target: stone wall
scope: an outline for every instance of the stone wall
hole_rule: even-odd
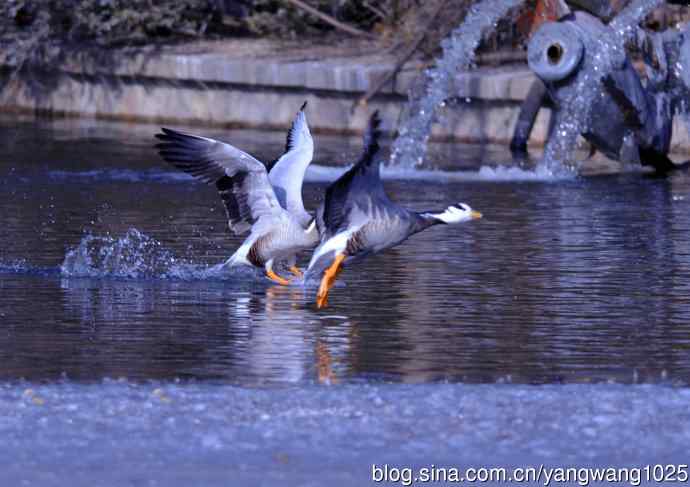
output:
[[[315,132],[358,133],[363,130],[369,113],[375,108],[381,110],[387,129],[393,131],[406,104],[407,94],[421,67],[409,65],[366,106],[356,106],[356,101],[381,76],[393,67],[395,60],[384,56],[362,53],[337,54],[326,49],[321,52],[300,51],[276,52],[267,43],[251,47],[233,42],[217,45],[185,46],[150,55],[142,54],[132,55],[109,69],[72,63],[62,67],[55,88],[37,97],[27,85],[16,82],[10,83],[0,95],[0,110],[33,111],[58,115],[87,116],[122,120],[191,123],[227,126],[282,129],[291,122],[296,110],[304,100],[308,100],[310,125]],[[525,97],[534,78],[526,67],[504,69],[483,69],[457,76],[456,85],[457,99],[441,112],[432,134],[437,139],[507,143],[510,139],[521,102]],[[530,144],[543,145],[547,133],[549,110],[544,108],[537,119]],[[679,124],[673,143],[675,151],[690,151],[688,131]]]

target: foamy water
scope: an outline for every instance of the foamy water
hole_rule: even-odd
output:
[[[107,236],[85,235],[77,246],[68,251],[60,268],[60,273],[67,277],[96,277],[141,278],[165,278],[184,279],[227,278],[230,274],[221,266],[204,266],[178,258],[159,242],[136,229],[131,228],[121,237]]]
[[[573,177],[573,175],[561,175],[561,178],[542,168],[537,168],[533,170],[523,169],[518,167],[498,166],[493,167],[483,166],[478,170],[466,171],[451,171],[432,169],[408,168],[396,166],[381,166],[381,179],[393,181],[397,180],[443,182],[480,181],[553,181],[567,177]],[[316,183],[328,183],[334,181],[345,172],[348,168],[323,166],[313,164],[308,168],[305,178],[305,182]]]
[[[168,249],[157,240],[133,227],[120,236],[107,235],[103,236],[87,234],[83,236],[79,244],[68,250],[59,269],[42,269],[43,272],[58,272],[65,278],[97,278],[185,280],[228,281],[245,284],[270,284],[261,270],[246,266],[227,267],[223,261],[212,265],[198,263],[191,259],[177,257],[173,251]],[[10,272],[25,273],[38,271],[24,261],[4,264],[0,263],[0,272]],[[298,279],[291,279],[291,285],[303,286],[303,282]]]
[[[5,262],[0,261],[0,273],[24,273],[32,271],[36,271],[37,269],[29,264],[25,259],[18,259]]]
[[[515,181],[555,181],[561,179],[573,177],[570,175],[558,176],[541,168],[536,168],[533,170],[528,170],[517,167],[497,166],[494,167],[484,166],[477,171],[452,171],[430,170],[407,170],[403,168],[391,167],[383,168],[382,175],[384,179],[413,180],[447,182],[456,181],[460,182],[467,181],[506,182]]]

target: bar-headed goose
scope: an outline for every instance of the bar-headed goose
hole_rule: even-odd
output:
[[[292,273],[301,276],[301,272],[295,265],[297,253],[315,246],[318,242],[318,234],[314,219],[304,209],[301,192],[305,172],[313,156],[314,145],[307,123],[305,112],[306,102],[297,115],[287,136],[286,152],[275,162],[269,173],[264,164],[236,147],[213,139],[179,132],[165,128],[155,137],[163,142],[156,145],[162,158],[176,167],[209,184],[215,184],[226,208],[230,229],[238,236],[249,231],[249,236],[225,264],[230,265],[248,265],[263,268],[270,279],[285,286],[290,282],[274,272],[273,264],[286,259]]]
[[[376,111],[370,119],[364,140],[364,151],[356,164],[327,188],[324,203],[317,212],[317,224],[322,241],[314,252],[307,271],[307,278],[323,274],[317,296],[317,308],[326,307],[329,292],[344,263],[390,248],[402,242],[412,235],[436,224],[454,224],[482,217],[481,213],[472,210],[467,204],[452,205],[440,212],[416,212],[408,210],[391,201],[385,191],[380,176],[380,160],[377,156],[379,150],[380,120]]]

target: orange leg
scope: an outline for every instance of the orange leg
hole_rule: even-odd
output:
[[[289,269],[294,275],[300,278],[303,278],[304,274],[303,273],[298,267],[293,265]]]
[[[281,285],[288,286],[290,281],[278,275],[272,270],[267,270],[266,273],[267,277],[273,281]]]
[[[329,268],[325,271],[318,291],[316,304],[319,309],[326,307],[328,303],[328,295],[330,290],[334,284],[337,277],[340,273],[342,269],[342,264],[346,257],[346,254],[338,254]]]

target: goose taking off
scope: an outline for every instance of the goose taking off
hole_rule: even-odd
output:
[[[285,153],[276,161],[269,173],[265,165],[250,155],[228,144],[213,139],[179,132],[165,128],[155,137],[163,142],[156,145],[162,158],[176,167],[209,184],[215,184],[226,208],[230,229],[238,236],[249,231],[249,235],[227,262],[228,266],[249,265],[265,269],[268,278],[285,286],[290,282],[273,271],[273,264],[286,259],[293,274],[301,276],[301,271],[295,266],[297,252],[314,247],[318,242],[318,235],[314,219],[304,209],[301,192],[305,172],[312,159],[314,146],[304,112],[306,101],[295,119],[288,133]]]
[[[317,296],[317,307],[322,308],[327,305],[328,295],[344,263],[390,248],[402,242],[412,235],[436,224],[453,224],[480,218],[482,215],[463,203],[451,206],[440,212],[416,212],[405,209],[391,201],[385,192],[380,176],[378,153],[380,136],[378,111],[371,116],[365,136],[363,153],[355,165],[327,188],[324,203],[317,213],[317,223],[321,237],[321,242],[314,252],[307,271],[307,276],[323,274]]]

